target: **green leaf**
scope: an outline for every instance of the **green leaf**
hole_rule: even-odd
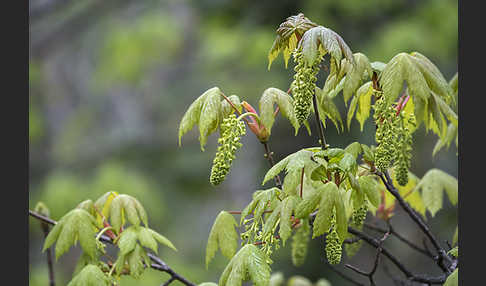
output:
[[[339,110],[334,103],[332,98],[327,94],[317,87],[316,88],[316,95],[319,109],[319,113],[321,118],[321,121],[325,121],[324,114],[333,122],[336,127],[338,131],[343,129],[343,124]]]
[[[319,50],[323,50],[325,53],[329,53],[335,61],[340,62],[343,56],[351,63],[355,64],[352,52],[341,37],[331,29],[322,26],[319,26],[308,29],[303,35],[298,47],[302,47],[302,52],[304,56],[304,61],[311,66],[316,59]]]
[[[435,216],[436,212],[442,208],[443,198],[444,189],[449,199],[453,205],[456,205],[458,200],[458,184],[457,179],[450,175],[438,169],[431,169],[425,174],[416,187],[418,189],[422,189],[422,196],[426,209],[430,212],[432,216]]]
[[[360,125],[360,129],[361,133],[363,131],[364,123],[369,116],[370,116],[371,106],[371,97],[373,93],[373,89],[372,82],[367,82],[359,88],[357,92],[358,102],[358,109],[356,113],[356,119],[359,121]],[[349,129],[349,124],[348,127]]]
[[[157,242],[158,242],[171,248],[176,251],[177,251],[173,244],[166,238],[160,234],[153,230],[145,227],[137,226],[133,225],[123,230],[121,234],[118,243],[119,248],[122,255],[126,255],[135,249],[138,241],[139,241],[142,246],[147,247],[151,249],[156,253],[158,252],[158,247]]]
[[[162,244],[174,250],[175,251],[177,251],[176,247],[175,247],[171,241],[164,236],[151,229],[149,229],[149,230],[154,238],[161,244]]]
[[[337,186],[332,182],[324,184],[316,190],[320,192],[319,203],[319,209],[316,215],[313,225],[313,233],[312,238],[314,238],[328,232],[331,226],[331,216],[333,212],[335,205],[339,195]]]
[[[280,24],[279,28],[277,30],[277,36],[268,54],[268,61],[269,59],[268,70],[269,70],[274,59],[278,56],[280,52],[283,52],[285,63],[286,68],[291,54],[297,45],[297,35],[301,36],[309,29],[318,25],[312,22],[301,13],[297,15],[288,17],[284,22]]]
[[[269,282],[271,270],[268,264],[266,255],[257,247],[251,244],[247,244],[240,249],[233,257],[224,270],[220,278],[219,283],[220,286],[230,285],[231,286],[241,286],[243,281],[247,281],[251,280],[255,286],[267,286]]]
[[[84,252],[86,252],[90,257],[95,258],[96,254],[96,243],[95,236],[96,222],[93,216],[83,209],[73,209],[59,220],[46,238],[43,248],[43,252],[48,248],[56,241],[55,254],[57,259],[79,240],[81,246]]]
[[[348,130],[350,129],[350,125],[355,112],[358,104],[359,97],[357,96],[355,96],[351,101],[348,111],[347,116],[347,124]]]
[[[112,201],[110,205],[110,210],[109,215],[110,221],[116,233],[120,233],[119,232],[125,221],[125,218],[133,225],[139,226],[142,221],[146,227],[148,224],[148,220],[146,212],[143,207],[137,199],[131,196],[124,194],[122,194],[115,197]]]
[[[308,218],[301,219],[301,225],[297,229],[296,233],[292,237],[291,249],[291,253],[292,261],[293,265],[298,266],[302,265],[305,261],[308,249],[308,245],[310,238],[310,227],[309,223]]]
[[[69,282],[68,286],[110,286],[110,281],[109,277],[105,275],[101,269],[95,265],[91,264],[88,264]]]
[[[356,160],[358,156],[362,151],[362,148],[360,143],[358,142],[354,142],[350,144],[344,149],[345,152],[350,154],[353,156],[354,160]]]
[[[200,286],[217,286],[219,285],[213,282],[204,282],[200,284],[197,285]]]
[[[295,130],[295,135],[297,135],[300,125],[294,113],[293,102],[293,98],[285,92],[279,89],[271,87],[265,90],[262,95],[259,102],[260,118],[262,123],[271,135],[271,129],[273,125],[275,120],[274,113],[275,112],[274,105],[276,103],[282,115],[290,121]]]
[[[204,148],[208,136],[217,129],[220,119],[221,105],[220,96],[222,93],[218,87],[214,87],[207,90],[194,101],[185,113],[179,125],[179,147],[181,144],[181,140],[182,136],[193,128],[196,124],[199,125],[199,133],[200,131],[199,139],[201,148],[204,152]]]
[[[347,65],[348,70],[346,74],[346,79],[344,84],[343,93],[344,101],[346,105],[352,95],[358,88],[362,82],[365,73],[370,79],[372,75],[372,70],[371,65],[368,59],[364,54],[360,53],[356,53],[353,55],[356,65]]]
[[[435,156],[436,153],[441,150],[444,146],[449,147],[451,142],[455,139],[457,140],[458,132],[458,128],[455,124],[449,123],[446,134],[444,138],[439,138],[434,147],[432,155]]]
[[[459,282],[458,277],[459,273],[458,275],[459,268],[456,268],[447,278],[443,286],[457,286]]]
[[[96,218],[99,226],[103,228],[103,218],[99,213],[100,211],[104,218],[108,218],[110,214],[110,206],[112,201],[118,194],[117,192],[109,191],[104,194],[94,202],[94,207],[97,211],[97,213]]]
[[[253,193],[253,199],[242,212],[241,215],[240,226],[247,215],[248,216],[250,213],[254,213],[254,217],[261,217],[261,216],[269,205],[271,205],[274,201],[278,200],[278,196],[280,193],[280,189],[275,187],[265,190],[259,190]]]
[[[94,206],[94,204],[92,200],[88,199],[78,204],[76,207],[77,208],[86,210],[86,211],[95,217],[96,216],[96,212]]]
[[[220,119],[221,121],[222,119],[222,118],[226,117],[234,112],[235,112],[234,108],[230,105],[226,99],[222,99],[224,100],[221,100],[221,109],[222,115]],[[230,95],[228,98],[236,108],[240,113],[242,110],[242,106],[239,97],[236,95]]]
[[[371,64],[370,64],[373,71],[378,73],[378,74],[382,72],[386,66],[386,64],[382,62],[376,61],[375,62],[371,62]]]
[[[457,243],[458,239],[458,228],[456,225],[456,229],[455,232],[453,236],[452,243],[452,245],[455,245]]]
[[[50,212],[48,207],[42,202],[38,202],[33,210],[37,213],[46,217],[48,217],[50,216]]]
[[[366,195],[371,204],[377,208],[379,206],[380,202],[380,194],[378,189],[378,185],[372,176],[362,176],[358,178],[358,183],[359,181],[360,188]]]
[[[447,253],[448,254],[454,256],[456,258],[457,258],[459,254],[458,253],[458,246],[453,247],[455,248],[450,249]]]
[[[291,226],[291,222],[290,220],[295,211],[296,207],[301,200],[300,196],[288,196],[282,201],[282,205],[280,215],[280,225],[279,234],[281,239],[284,246],[286,241],[291,235],[292,230]]]
[[[228,258],[231,259],[236,252],[238,239],[238,235],[235,229],[237,223],[235,219],[232,215],[225,211],[221,211],[216,218],[210,232],[206,248],[206,269],[210,262],[214,257],[216,253],[219,246],[223,255]]]
[[[456,72],[449,82],[449,85],[452,89],[455,96],[457,97],[458,91],[458,73]]]

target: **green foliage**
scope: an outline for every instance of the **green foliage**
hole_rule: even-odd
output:
[[[227,265],[222,274],[219,281],[219,286],[228,285],[241,286],[243,281],[247,281],[251,280],[255,286],[267,286],[269,281],[271,270],[267,262],[267,256],[257,247],[251,244],[247,244],[240,249]]]
[[[206,268],[207,268],[210,262],[214,257],[219,247],[223,255],[230,259],[233,257],[237,249],[238,235],[235,228],[238,224],[232,215],[225,211],[221,211],[216,218],[210,232],[206,248],[206,260],[205,258]]]
[[[442,285],[447,286],[457,286],[459,282],[458,278],[459,274],[459,267],[457,267],[447,278],[444,284]]]
[[[212,185],[219,185],[225,178],[230,169],[233,159],[235,159],[235,152],[243,145],[239,142],[242,136],[246,133],[245,125],[242,121],[238,120],[233,113],[226,118],[224,118],[221,127],[221,136],[218,140],[219,145],[215,158],[214,158],[210,176],[210,181]]]
[[[297,46],[298,40],[306,31],[313,27],[318,25],[312,22],[301,13],[300,14],[293,16],[288,17],[279,27],[276,31],[277,35],[268,54],[268,68],[269,70],[273,61],[277,56],[282,51],[285,62],[285,67],[287,67],[288,61],[292,53]]]
[[[33,210],[37,213],[42,215],[46,217],[49,217],[50,213],[49,208],[42,202],[38,202]]]
[[[455,246],[455,247],[448,251],[447,254],[451,255],[456,258],[457,258],[459,254],[458,253],[458,246]]]
[[[343,95],[345,104],[348,102],[352,95],[358,88],[362,83],[364,79],[372,77],[372,68],[370,63],[368,59],[364,54],[360,53],[356,53],[352,55],[356,64],[349,64],[348,60],[346,63],[345,72],[346,74],[343,91]]]
[[[324,89],[321,90],[320,88],[316,87],[315,93],[317,98],[319,116],[325,128],[326,126],[325,120],[327,116],[332,121],[338,131],[342,128],[343,123],[338,109],[333,100],[333,92],[337,92],[334,89],[332,92],[326,93]],[[337,87],[338,90],[341,87]]]
[[[95,237],[96,221],[94,217],[86,211],[82,209],[73,209],[61,218],[49,233],[49,234],[46,238],[43,248],[44,251],[56,242],[55,253],[57,259],[67,251],[70,247],[75,245],[78,240],[84,252],[94,259],[96,255],[96,244]]]
[[[110,208],[109,215],[110,222],[113,227],[115,232],[119,233],[126,220],[132,224],[136,226],[140,225],[140,222],[143,222],[145,226],[148,226],[148,220],[147,215],[145,210],[138,200],[131,196],[124,194],[120,194],[113,199],[110,204]]]
[[[442,208],[443,200],[443,194],[444,189],[450,201],[454,205],[456,205],[458,200],[458,184],[457,179],[450,175],[438,169],[431,169],[425,174],[415,188],[422,190],[422,196],[425,207],[430,213],[433,217],[436,213],[436,212]]]
[[[189,106],[180,123],[179,128],[179,145],[181,145],[181,137],[190,130],[197,124],[200,132],[199,139],[202,151],[203,150],[208,136],[212,133],[217,130],[221,118],[219,113],[222,112],[221,101],[221,95],[222,93],[218,87],[213,87],[205,92],[200,96]]]
[[[135,249],[138,242],[142,246],[150,249],[156,253],[158,252],[158,246],[157,242],[167,246],[173,250],[177,251],[175,247],[167,238],[151,229],[144,227],[133,225],[123,230],[119,237],[118,244],[120,251],[121,255],[126,255]]]
[[[96,265],[89,264],[82,269],[69,283],[68,286],[109,286],[111,282],[110,278]]]
[[[359,87],[356,92],[356,96],[352,98],[348,111],[347,118],[347,123],[348,129],[350,129],[351,121],[356,110],[356,118],[360,124],[360,130],[363,130],[364,123],[370,114],[371,108],[371,97],[373,94],[373,89],[372,82],[368,80],[368,82]]]
[[[262,95],[259,101],[260,118],[262,123],[268,131],[269,135],[271,134],[271,129],[275,121],[275,117],[274,104],[277,104],[278,107],[283,116],[289,120],[295,130],[295,135],[297,135],[299,130],[300,126],[295,115],[293,107],[293,98],[283,91],[279,89],[271,87],[265,90]]]

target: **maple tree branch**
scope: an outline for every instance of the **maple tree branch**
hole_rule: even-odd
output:
[[[149,266],[153,269],[168,273],[173,280],[177,280],[188,286],[197,286],[197,284],[191,282],[176,272],[168,266],[165,262],[155,255],[149,252],[147,255],[151,259],[153,263]],[[29,215],[39,220],[48,224],[55,225],[58,223],[51,219],[37,213],[29,209]],[[111,244],[113,244],[113,240],[109,237],[104,234],[100,236],[100,241]]]
[[[378,171],[376,173],[381,179],[387,189],[396,199],[405,211],[419,227],[426,235],[432,243],[439,255],[439,259],[437,261],[438,264],[445,273],[450,274],[454,270],[452,266],[452,259],[448,256],[446,252],[440,245],[438,241],[432,233],[429,228],[421,218],[410,206],[401,196],[398,191],[394,186],[392,180],[387,172],[382,173]],[[449,267],[444,263],[449,262]]]
[[[313,101],[314,111],[316,119],[316,124],[317,122],[318,127],[320,142],[320,143],[322,150],[326,150],[328,146],[325,139],[323,131],[322,123],[320,119],[317,103],[317,100],[315,92],[313,95]]]
[[[260,142],[263,144],[265,151],[264,157],[267,158],[268,162],[269,162],[271,167],[273,167],[275,164],[272,156],[273,152],[271,152],[267,142]],[[274,177],[275,182],[277,187],[281,189],[282,187],[282,183],[279,175],[278,175]]]

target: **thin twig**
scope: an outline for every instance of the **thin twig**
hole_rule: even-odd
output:
[[[325,150],[328,146],[325,139],[323,131],[322,123],[320,119],[317,102],[316,96],[315,92],[313,95],[313,101],[314,111],[316,119],[316,122],[318,126],[319,135],[320,139],[320,143],[322,150]]]
[[[273,167],[275,164],[272,156],[273,152],[271,152],[267,142],[260,142],[263,144],[265,151],[265,155],[264,153],[265,159],[266,157],[269,162],[271,167]],[[282,183],[279,175],[276,175],[274,179],[277,187],[281,189],[282,187]]]
[[[55,286],[55,282],[54,269],[52,255],[52,249],[50,246],[46,251],[46,256],[48,269],[49,285],[50,286]],[[50,229],[50,227],[48,223],[41,221],[40,224],[44,234],[44,239],[46,239],[49,233]]]
[[[147,253],[148,257],[154,262],[149,266],[152,268],[170,274],[172,278],[179,281],[188,286],[197,286],[197,285],[189,281],[185,278],[177,273],[173,270],[163,261],[158,257],[151,253]],[[57,224],[57,222],[51,219],[41,215],[29,209],[29,215],[39,220],[47,223],[53,225]],[[113,240],[109,237],[103,234],[100,238],[100,241],[111,244],[113,244]]]
[[[354,284],[355,285],[363,286],[365,285],[361,283],[356,281],[348,276],[346,274],[335,267],[334,267],[327,262],[326,263],[330,269],[336,273],[344,279]]]

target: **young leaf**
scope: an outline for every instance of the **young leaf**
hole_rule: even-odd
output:
[[[380,196],[378,188],[378,185],[375,180],[372,176],[362,176],[358,178],[358,183],[359,181],[360,188],[366,195],[368,199],[373,206],[378,207],[380,203]]]
[[[281,239],[284,246],[286,241],[291,235],[292,230],[291,225],[291,217],[294,213],[297,205],[302,199],[298,196],[288,196],[282,201],[282,205],[280,215],[280,225],[279,234]]]
[[[110,211],[110,206],[113,199],[117,196],[118,196],[118,193],[113,191],[109,191],[104,194],[94,203],[94,207],[97,211],[96,217],[98,224],[98,225],[102,226],[103,224],[103,218],[104,216],[105,219],[109,217]],[[103,216],[102,217],[99,213],[100,211]]]
[[[226,99],[222,99],[224,100],[221,100],[221,111],[222,117],[221,115],[220,121],[222,121],[222,118],[226,117],[236,111],[234,109]],[[236,108],[240,113],[242,110],[242,105],[238,96],[236,95],[230,95],[228,98]]]
[[[458,277],[459,273],[458,275],[459,268],[457,267],[447,278],[443,286],[457,286],[459,282]]]
[[[348,101],[352,95],[358,88],[362,82],[365,72],[370,79],[372,75],[372,70],[371,65],[368,59],[364,54],[360,53],[353,54],[356,65],[349,64],[345,67],[347,67],[346,77],[343,90],[343,95],[346,106]]]
[[[338,131],[343,129],[343,124],[339,110],[334,103],[332,98],[327,94],[317,87],[316,88],[316,95],[319,109],[319,113],[321,117],[321,121],[325,122],[325,116],[329,117],[336,127]]]
[[[176,251],[177,251],[173,244],[166,238],[160,234],[151,229],[144,227],[133,225],[123,230],[121,234],[118,243],[119,248],[122,255],[126,255],[132,251],[136,248],[138,241],[143,246],[152,249],[156,254],[158,251],[158,247],[157,242],[163,244]]]
[[[438,169],[431,169],[425,174],[416,187],[418,189],[422,189],[422,196],[426,209],[430,212],[432,216],[435,216],[436,212],[442,208],[443,198],[443,191],[445,190],[446,194],[453,205],[456,205],[458,200],[458,184],[457,179],[450,175]]]
[[[276,103],[279,109],[283,116],[289,120],[295,130],[295,135],[297,135],[300,125],[297,120],[294,113],[293,102],[293,98],[285,92],[279,89],[271,87],[265,90],[262,95],[259,102],[260,118],[263,124],[271,135],[271,129],[274,123],[275,119],[274,112],[275,114],[274,104]]]
[[[268,61],[269,59],[268,69],[269,71],[273,61],[278,55],[281,51],[283,54],[286,68],[291,54],[297,46],[297,36],[300,37],[309,29],[318,25],[312,22],[301,13],[297,15],[288,17],[285,22],[281,23],[277,31],[277,36],[268,54]]]
[[[93,216],[83,209],[73,209],[59,220],[46,238],[43,248],[43,252],[48,248],[56,241],[55,254],[57,259],[79,240],[81,246],[84,252],[86,252],[90,257],[95,258],[96,254],[96,244],[95,235],[96,221]]]
[[[242,212],[240,216],[241,216],[240,225],[241,225],[246,216],[253,212],[254,217],[261,217],[261,216],[269,205],[271,205],[278,197],[280,193],[280,189],[275,187],[265,190],[260,190],[256,191],[253,195],[253,199]]]
[[[87,264],[68,284],[68,286],[110,286],[110,280],[108,276],[97,266],[92,264]]]
[[[193,102],[185,113],[179,125],[179,147],[181,144],[181,140],[182,136],[193,128],[195,124],[199,125],[199,133],[200,131],[199,139],[201,148],[204,152],[204,148],[208,136],[217,129],[220,120],[221,106],[220,97],[222,93],[218,87],[214,87],[207,90]]]
[[[206,248],[206,269],[210,262],[214,257],[216,253],[219,246],[223,255],[230,259],[236,252],[238,239],[238,235],[235,229],[237,223],[235,219],[232,215],[225,211],[221,211],[216,218],[210,232]]]
[[[126,218],[131,224],[138,226],[142,221],[146,227],[148,225],[148,220],[147,215],[145,210],[138,200],[130,195],[122,194],[115,197],[112,201],[110,205],[110,211],[109,216],[111,224],[117,233],[119,232]]]
[[[50,212],[47,206],[42,202],[38,202],[33,210],[37,213],[42,215],[46,217],[48,217],[50,216]]]
[[[368,82],[366,83],[360,87],[356,93],[356,97],[358,97],[358,108],[356,114],[356,119],[359,121],[360,125],[360,129],[361,133],[363,131],[364,123],[369,116],[370,116],[371,106],[371,97],[373,93],[373,89],[372,82]],[[348,130],[349,128],[349,123],[348,125]]]
[[[219,283],[220,286],[229,285],[241,286],[243,281],[251,280],[255,286],[267,286],[270,278],[271,269],[267,262],[267,257],[259,248],[252,244],[247,244],[240,249],[233,257],[224,270],[220,278]]]

